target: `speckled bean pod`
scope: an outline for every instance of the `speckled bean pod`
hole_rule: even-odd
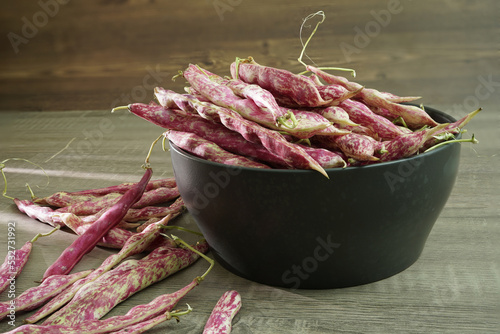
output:
[[[301,169],[314,169],[327,176],[322,167],[301,148],[289,142],[278,132],[264,127],[256,123],[246,119],[237,113],[229,109],[225,108],[209,103],[198,101],[191,101],[200,115],[207,119],[216,120],[224,124],[227,128],[240,134],[248,141],[261,144],[272,153],[280,157],[288,164],[293,167]]]
[[[210,316],[208,320],[205,325],[204,329],[203,334],[229,334],[232,329],[232,321],[235,316],[239,311],[242,305],[241,301],[241,297],[239,293],[234,290],[226,291],[220,298],[212,311]]]
[[[114,274],[115,269],[108,272],[97,280],[85,286],[85,290],[79,290],[71,302],[62,309],[49,318],[44,324],[54,324],[75,325],[90,320],[95,320],[99,319],[109,312],[112,308],[135,293],[153,284],[194,263],[200,256],[189,249],[166,247],[160,247],[153,251],[144,258],[140,260],[129,260],[122,263],[132,262],[136,261],[137,265],[123,275],[118,274]],[[192,247],[197,250],[204,253],[208,251],[208,244],[204,241]]]
[[[269,91],[275,96],[283,96],[288,97],[291,102],[296,106],[315,107],[327,105],[333,101],[330,99],[324,99],[319,92],[316,85],[311,79],[304,76],[295,74],[286,70],[259,65],[252,59],[237,64],[233,62],[230,67],[232,78],[237,78],[245,82],[252,84],[256,84]]]
[[[322,116],[328,120],[336,124],[346,125],[353,126],[357,126],[359,125],[351,120],[350,121],[349,115],[345,110],[340,107],[336,106],[332,106],[324,108],[319,108],[315,111]]]
[[[382,93],[374,89],[366,88],[362,88],[356,96],[357,99],[361,99],[366,105],[373,107],[379,107],[387,109],[391,113],[402,117],[408,125],[413,128],[419,128],[425,125],[432,126],[436,126],[437,124],[425,111],[420,108],[410,105],[404,105],[393,101],[406,101],[412,100],[416,99],[412,97],[404,98],[398,97],[392,94],[383,92]],[[314,73],[327,82],[333,84],[340,84],[350,90],[357,90],[362,87],[360,84],[350,81],[343,77],[333,75],[320,70],[312,66],[307,66],[308,70]]]
[[[67,275],[56,275],[50,276],[39,285],[28,289],[19,295],[14,299],[10,301],[0,303],[0,320],[6,317],[10,311],[9,307],[14,303],[16,312],[33,310],[43,304],[48,300],[57,295],[76,281],[90,274],[93,270],[89,270]]]
[[[71,300],[78,290],[86,284],[93,281],[128,257],[141,253],[149,249],[150,246],[156,242],[159,245],[176,247],[176,243],[160,236],[162,226],[166,225],[170,219],[169,215],[145,228],[142,232],[130,234],[129,238],[126,240],[118,253],[110,255],[103,263],[88,276],[79,280],[69,288],[52,299],[34,314],[24,321],[28,323],[34,323],[49,315]],[[64,214],[63,220],[73,214]]]
[[[392,140],[384,142],[385,149],[385,153],[378,155],[381,161],[390,161],[400,159],[411,156],[417,153],[424,144],[428,140],[436,133],[446,127],[449,124],[442,124],[432,128],[426,129],[419,131],[414,132],[410,134],[406,134]]]
[[[110,193],[100,197],[94,197],[87,201],[81,201],[75,202],[67,206],[60,207],[54,211],[64,213],[72,213],[76,215],[90,215],[95,214],[104,209],[108,209],[119,201],[122,195],[118,193]]]
[[[386,140],[393,139],[403,134],[403,132],[394,124],[389,120],[372,112],[367,106],[360,102],[348,99],[340,103],[339,106],[343,108],[349,115],[349,118],[354,122],[370,129],[378,135],[382,139]]]
[[[36,204],[28,200],[24,200],[14,199],[14,202],[19,210],[24,213],[31,218],[39,220],[41,222],[46,223],[54,227],[60,227],[64,226],[64,225],[57,216],[57,212],[55,212],[52,208]]]
[[[377,147],[373,138],[363,135],[352,133],[344,136],[330,137],[324,137],[318,138],[319,143],[323,146],[330,149],[342,151],[346,156],[359,161],[377,161],[380,159],[374,155]]]
[[[124,217],[125,221],[134,222],[145,220],[156,217],[164,217],[170,214],[172,214],[173,217],[185,210],[185,205],[182,197],[178,197],[171,205],[165,207],[163,206],[150,206],[139,209],[130,209]]]
[[[160,295],[149,303],[136,306],[131,309],[124,315],[120,315],[107,318],[103,320],[98,320],[88,321],[74,326],[52,325],[34,325],[32,324],[20,326],[4,334],[71,334],[78,333],[95,334],[106,333],[120,330],[151,319],[159,316],[164,313],[172,310],[178,302],[200,283],[200,280],[197,278],[181,289],[173,293]]]
[[[228,152],[216,144],[196,135],[192,133],[169,130],[166,135],[170,141],[179,147],[197,156],[207,160],[233,166],[269,169],[271,168],[264,164],[257,162],[245,157]]]
[[[220,106],[233,109],[245,118],[264,125],[271,125],[276,123],[276,116],[271,112],[266,111],[257,106],[253,100],[237,96],[230,87],[219,83],[208,76],[206,72],[205,72],[196,65],[191,64],[183,73],[184,78],[194,87],[194,89],[211,101],[213,103]]]
[[[164,128],[168,129],[191,132],[208,140],[212,141],[227,151],[256,159],[277,167],[289,167],[284,161],[269,151],[259,143],[253,143],[246,140],[238,133],[227,129],[224,125],[210,121],[199,116],[185,115],[180,114],[177,110],[168,109],[162,106],[158,106],[135,103],[128,106],[129,110],[136,115],[152,123]],[[187,100],[193,98],[160,88],[156,88],[155,94],[158,99],[163,99],[168,100],[168,96],[171,92],[177,95],[181,95],[185,102],[179,104],[184,105],[188,104]]]
[[[123,183],[121,184],[108,187],[94,189],[90,189],[79,191],[71,192],[70,195],[87,195],[102,196],[111,193],[118,193],[123,194],[138,183]],[[153,180],[149,181],[145,189],[147,191],[161,187],[176,187],[176,182],[174,177],[170,177],[168,178]]]
[[[21,248],[9,251],[6,256],[4,261],[0,267],[0,293],[4,291],[8,288],[12,281],[16,279],[22,271],[26,264],[29,258],[33,245],[31,241],[27,241]]]
[[[141,197],[152,174],[152,170],[148,167],[140,181],[126,192],[115,205],[114,205],[95,222],[69,246],[67,247],[59,257],[44,273],[42,280],[49,276],[57,274],[65,274],[69,273],[85,254],[91,251],[108,231],[119,223],[133,204]]]

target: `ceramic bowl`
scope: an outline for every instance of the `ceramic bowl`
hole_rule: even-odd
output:
[[[347,287],[369,283],[395,275],[412,265],[419,257],[430,233],[453,188],[459,166],[460,144],[454,143],[405,159],[358,167],[326,169],[329,179],[316,171],[308,170],[264,169],[235,167],[204,160],[182,150],[170,143],[172,164],[179,190],[189,212],[194,218],[209,244],[214,259],[229,271],[246,279],[268,285],[297,289],[323,289]],[[456,121],[451,116],[427,106],[426,111],[439,123]]]

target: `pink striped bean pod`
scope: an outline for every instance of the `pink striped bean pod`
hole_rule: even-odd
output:
[[[410,134],[406,134],[394,139],[390,141],[384,142],[385,152],[379,155],[380,161],[388,161],[400,159],[408,157],[416,154],[425,143],[428,140],[436,133],[444,128],[448,126],[448,124],[441,124],[435,127],[414,132]]]
[[[9,314],[11,303],[14,302],[16,312],[21,311],[27,311],[32,310],[40,306],[50,299],[58,294],[78,280],[90,274],[93,270],[88,270],[68,275],[54,275],[49,277],[39,285],[28,289],[19,295],[12,301],[0,303],[0,320],[4,318]]]
[[[161,247],[153,251],[144,258],[139,260],[127,260],[118,267],[108,272],[92,283],[86,285],[84,290],[80,289],[70,303],[50,317],[44,324],[72,326],[91,320],[99,320],[115,306],[137,292],[185,268],[195,262],[200,256],[191,250],[179,248]],[[208,251],[208,245],[205,240],[192,247],[204,254]],[[129,262],[133,263],[130,270],[115,272],[118,268]]]
[[[362,100],[368,105],[372,107],[381,107],[398,116],[401,116],[410,127],[415,128],[419,128],[425,125],[432,126],[436,126],[437,124],[425,111],[420,108],[414,106],[397,103],[392,101],[405,101],[413,100],[416,99],[412,97],[404,98],[398,97],[392,94],[386,93],[382,93],[374,89],[364,88],[363,87],[355,97]],[[333,84],[340,84],[350,90],[356,90],[360,89],[361,85],[357,83],[351,82],[345,78],[327,73],[312,66],[307,66],[307,69],[320,77],[327,82]]]
[[[36,219],[44,223],[46,223],[54,227],[60,227],[64,226],[64,225],[57,216],[57,214],[51,207],[41,206],[32,202],[33,201],[25,200],[14,199],[14,202],[19,210],[24,213],[31,218]]]
[[[76,333],[95,334],[109,333],[125,329],[130,327],[150,320],[172,310],[182,298],[186,296],[193,289],[200,284],[201,280],[197,278],[179,290],[172,293],[160,295],[147,304],[143,304],[133,307],[124,315],[120,315],[111,317],[101,320],[86,321],[75,326],[55,325],[39,325],[29,324],[20,326],[4,334],[72,334]]]
[[[194,134],[193,133],[170,130],[166,134],[166,135],[170,141],[179,147],[197,156],[207,160],[234,166],[270,169],[270,167],[261,163],[257,162],[245,157],[228,152],[216,144]]]
[[[230,68],[232,77],[236,78],[248,83],[256,84],[269,91],[275,96],[285,96],[297,106],[311,107],[315,107],[327,105],[332,102],[331,98],[326,100],[322,97],[313,81],[305,76],[295,74],[286,70],[259,65],[251,58],[246,60],[232,63]]]
[[[296,145],[290,143],[278,132],[264,127],[256,123],[244,118],[236,112],[230,109],[221,107],[210,103],[193,100],[192,102],[199,114],[204,118],[221,122],[227,128],[238,133],[250,142],[259,143],[272,153],[283,159],[286,163],[295,168],[308,169],[313,169],[320,172],[327,177],[327,175],[323,168],[302,149]]]
[[[403,134],[403,133],[397,126],[387,119],[372,112],[367,106],[360,102],[352,100],[346,100],[338,104],[349,114],[349,118],[354,122],[370,129],[377,134],[380,138],[385,140],[389,139],[393,139]]]
[[[129,110],[136,115],[152,123],[164,128],[174,130],[191,132],[208,140],[212,141],[227,151],[256,159],[270,165],[284,168],[289,167],[283,160],[270,152],[259,143],[253,143],[246,140],[239,134],[226,128],[224,125],[207,120],[198,116],[186,115],[179,114],[176,110],[164,108],[163,106],[152,106],[136,103],[128,106]],[[162,99],[171,92],[159,87],[154,91],[157,98]],[[186,102],[193,98],[182,96]],[[181,94],[173,93],[179,95]]]
[[[203,334],[229,334],[232,329],[232,321],[235,316],[239,311],[242,305],[241,301],[241,297],[239,293],[234,290],[226,291],[220,298],[214,308],[204,328]]]
[[[147,168],[140,182],[130,189],[121,197],[119,201],[108,210],[68,247],[63,252],[59,257],[44,273],[42,280],[51,275],[58,274],[65,274],[69,273],[85,254],[91,251],[108,231],[119,223],[133,204],[141,197],[152,174],[152,170]]]

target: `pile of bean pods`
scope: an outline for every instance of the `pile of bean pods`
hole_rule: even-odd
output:
[[[400,159],[421,153],[444,141],[450,142],[481,109],[474,111],[453,123],[439,124],[426,113],[424,109],[408,103],[419,97],[403,97],[365,87],[342,76],[334,75],[316,67],[306,65],[307,72],[295,74],[287,70],[260,65],[252,57],[237,60],[230,65],[230,77],[219,76],[195,64],[190,65],[177,76],[183,76],[189,85],[185,87],[185,93],[179,93],[160,87],[155,88],[156,102],[131,104],[126,107],[137,116],[166,129],[164,136],[177,146],[202,158],[226,164],[258,168],[312,169],[326,175],[325,168],[338,168],[371,164]],[[476,142],[474,138],[466,141]]]
[[[151,180],[152,169],[146,166],[144,175],[138,183],[126,183],[110,187],[72,192],[58,192],[46,197],[29,200],[13,199],[19,210],[30,217],[55,227],[49,233],[37,235],[20,248],[9,253],[0,269],[0,294],[7,289],[11,281],[20,275],[29,259],[33,246],[38,238],[45,237],[62,228],[69,228],[79,236],[74,241],[45,272],[39,284],[30,288],[8,301],[0,303],[0,320],[8,321],[13,309],[16,314],[27,311],[37,310],[24,320],[26,324],[13,329],[7,333],[141,333],[167,320],[176,319],[192,311],[188,304],[185,310],[174,308],[185,295],[202,282],[213,266],[215,262],[204,254],[208,251],[208,244],[203,238],[191,246],[175,236],[167,237],[163,232],[167,223],[185,210],[174,178]],[[114,307],[134,294],[193,264],[201,256],[211,264],[204,274],[196,277],[183,288],[175,292],[157,296],[150,303],[133,307],[126,314],[103,318]],[[216,305],[205,326],[205,333],[230,333],[231,321],[241,306],[241,299],[237,291],[227,291]],[[71,272],[75,265],[97,245],[118,250],[103,261],[99,268],[78,272]]]

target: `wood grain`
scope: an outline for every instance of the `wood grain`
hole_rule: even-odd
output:
[[[498,125],[498,114],[491,111],[494,106],[486,104],[484,114],[479,114],[467,128],[481,141],[477,146],[463,145],[459,174],[453,191],[430,235],[423,253],[416,263],[401,273],[381,281],[357,287],[332,290],[295,290],[276,288],[250,282],[234,275],[217,265],[206,281],[184,299],[178,307],[188,303],[195,309],[190,315],[182,318],[180,324],[166,323],[150,332],[199,333],[220,295],[228,289],[237,289],[242,296],[243,306],[234,323],[234,333],[496,333],[500,328],[498,316],[500,295],[499,246],[500,228],[498,203],[500,199],[499,188],[500,171]],[[21,198],[29,198],[24,185],[28,181],[37,195],[42,196],[61,190],[73,191],[139,180],[141,167],[150,144],[162,130],[130,114],[111,114],[105,111],[4,112],[0,114],[0,142],[10,144],[1,146],[1,158],[21,157],[43,166],[50,182],[40,169],[21,161],[9,161],[5,170],[8,180],[8,195]],[[16,281],[16,293],[34,285],[45,269],[74,238],[73,234],[61,231],[36,243],[26,270]],[[118,306],[110,315],[123,314],[132,306],[148,302],[159,294],[178,289],[207,268],[207,264],[200,260],[193,266],[145,290]],[[2,199],[0,203],[1,228],[6,231],[8,222],[16,222],[16,241],[19,245],[37,233],[49,231],[50,227],[20,214],[10,200]],[[172,176],[169,153],[155,148],[152,158],[156,178]],[[97,247],[74,270],[82,270],[95,267],[112,251]],[[186,213],[175,224],[196,229],[195,221]],[[6,253],[7,240],[5,231],[0,241],[1,254]],[[0,325],[0,332],[11,328],[4,320]],[[16,315],[17,324],[31,313]],[[7,295],[1,294],[1,301],[9,300]],[[106,132],[101,124],[109,124]]]
[[[36,2],[11,2],[0,14],[0,32],[5,36],[16,34],[18,38],[2,38],[0,46],[0,110],[86,110],[107,109],[130,101],[145,102],[153,97],[149,86],[164,85],[176,90],[183,90],[183,80],[172,82],[170,78],[191,63],[197,63],[221,74],[227,74],[229,64],[237,57],[253,56],[260,63],[296,71],[303,71],[297,60],[301,50],[300,27],[305,16],[320,10],[325,12],[326,20],[319,28],[307,51],[313,61],[322,66],[342,66],[356,69],[359,81],[365,85],[406,94],[419,94],[432,103],[456,103],[475,90],[479,77],[499,72],[498,47],[500,43],[499,4],[494,0],[471,1],[459,0],[432,2],[401,0],[385,1],[373,0],[356,3],[349,1],[328,2],[324,1],[257,1],[201,0],[185,2],[140,0],[120,1],[91,0],[84,2],[68,1],[57,6],[57,12],[52,17]],[[303,39],[307,37],[316,21],[312,19],[304,28]],[[37,32],[28,31],[29,22]],[[152,69],[156,76],[149,79]]]
[[[453,192],[432,230],[421,258],[405,271],[387,279],[358,287],[330,290],[294,290],[269,287],[239,278],[217,265],[207,279],[178,304],[181,309],[187,302],[195,310],[178,323],[168,321],[149,332],[200,333],[215,303],[225,290],[236,289],[241,293],[243,306],[234,322],[233,333],[500,333],[500,212],[499,207],[500,149],[500,66],[498,54],[500,43],[500,3],[493,0],[399,1],[399,13],[391,14],[388,24],[372,35],[366,45],[356,44],[357,31],[376,27],[375,15],[385,13],[395,1],[258,1],[201,0],[185,2],[138,0],[90,0],[84,2],[68,1],[16,52],[6,36],[11,32],[22,36],[23,16],[29,21],[42,10],[38,2],[10,1],[0,13],[0,58],[0,161],[10,158],[27,159],[43,167],[44,171],[23,161],[8,160],[4,169],[8,182],[8,195],[28,199],[27,182],[40,197],[61,190],[79,190],[139,180],[141,166],[152,141],[161,133],[161,129],[125,112],[109,113],[112,107],[133,101],[144,102],[152,98],[151,86],[158,84],[182,92],[184,81],[169,79],[190,63],[198,63],[217,73],[228,74],[228,64],[236,57],[253,56],[261,63],[297,71],[303,70],[296,60],[300,52],[299,28],[303,18],[321,9],[327,16],[307,50],[311,60],[322,66],[342,66],[357,69],[357,81],[367,86],[403,95],[421,95],[424,103],[459,118],[479,106],[484,109],[467,127],[469,135],[474,133],[479,141],[478,145],[463,144],[459,172]],[[16,281],[16,295],[32,286],[75,236],[66,230],[37,241],[25,271]],[[51,228],[20,213],[9,199],[0,199],[0,257],[7,253],[7,223],[16,222],[16,246]],[[110,315],[124,314],[134,305],[148,302],[159,294],[179,289],[205,270],[208,264],[200,261],[191,267],[135,295],[112,311]],[[173,176],[169,154],[156,147],[152,157],[156,178]],[[97,247],[75,270],[97,267],[112,251]],[[190,214],[184,214],[175,224],[197,229]],[[341,48],[342,44],[360,49],[348,59]],[[216,3],[234,4],[219,16]],[[0,333],[13,329],[5,320],[0,323]],[[20,325],[28,314],[16,314],[16,325]],[[10,300],[6,294],[1,294],[0,301]]]

